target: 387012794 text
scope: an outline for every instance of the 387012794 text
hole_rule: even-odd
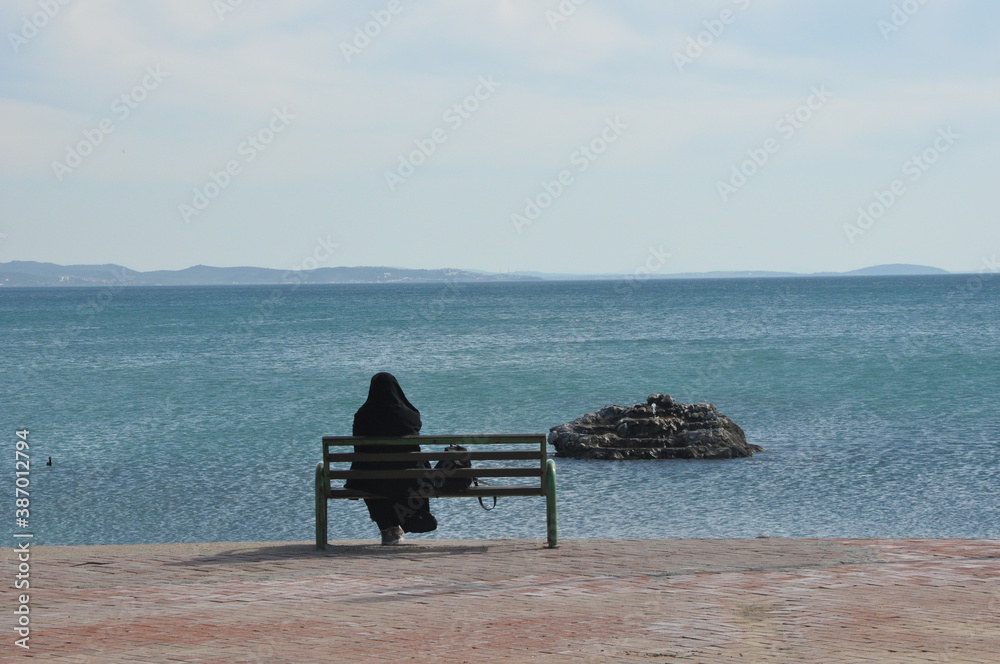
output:
[[[28,531],[30,514],[30,457],[27,428],[15,431],[17,438],[15,444],[15,522],[17,529],[13,536],[19,540],[16,547],[17,557],[17,567],[13,586],[16,590],[27,591],[30,587],[30,539],[33,535]],[[30,649],[30,596],[26,591],[17,596],[17,606],[14,612],[15,618],[14,630],[18,638],[14,642],[16,646],[26,649]]]

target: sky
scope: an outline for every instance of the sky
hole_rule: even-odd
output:
[[[0,261],[29,260],[71,264],[117,263],[136,270],[179,269],[198,264],[299,269],[352,265],[571,273],[667,273],[720,270],[843,271],[884,263],[916,263],[969,273],[995,263],[1000,237],[994,200],[1000,150],[1000,3],[979,0],[728,0],[696,2],[637,0],[380,0],[373,2],[322,0],[6,0],[0,10],[0,202]]]

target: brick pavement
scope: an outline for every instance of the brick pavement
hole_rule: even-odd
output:
[[[13,646],[15,592],[6,581],[0,662],[35,661],[57,664],[173,663],[454,662],[745,662],[899,662],[996,663],[1000,657],[1000,540],[807,540],[762,538],[746,540],[564,540],[556,551],[530,540],[447,541],[423,539],[392,548],[357,542],[334,543],[321,553],[307,543],[233,543],[34,548],[31,560],[31,650]],[[15,565],[12,549],[3,549],[4,567],[12,578]]]

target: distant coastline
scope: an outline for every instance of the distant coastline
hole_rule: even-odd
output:
[[[800,273],[765,271],[724,271],[644,275],[614,274],[581,275],[532,272],[494,273],[447,268],[437,269],[418,269],[364,266],[319,268],[299,271],[251,267],[216,267],[200,265],[180,270],[136,271],[116,264],[94,265],[64,265],[30,261],[13,261],[0,264],[0,287],[137,286],[279,285],[322,284],[426,283],[557,281],[575,280],[668,279],[772,278],[793,277],[942,275],[950,272],[936,267],[907,264],[886,264],[845,272]]]

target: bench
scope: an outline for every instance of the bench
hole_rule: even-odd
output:
[[[555,463],[547,457],[545,434],[519,434],[514,435],[472,435],[408,436],[392,438],[337,436],[323,436],[323,461],[317,465],[315,478],[316,542],[317,549],[325,549],[327,542],[327,501],[333,499],[386,498],[380,495],[361,490],[342,488],[344,479],[393,479],[404,478],[420,480],[420,495],[431,498],[479,498],[521,496],[542,496],[546,498],[547,546],[552,549],[557,546]],[[439,461],[471,461],[473,468],[451,468],[438,470],[422,468],[395,470],[350,470],[344,465],[355,461],[428,461],[432,467]],[[472,486],[460,491],[449,491],[440,486],[442,477],[473,477],[490,481],[498,478],[507,481],[516,477],[517,485],[508,483]],[[365,453],[359,450],[371,445],[409,445],[420,444],[422,452],[380,453]],[[468,451],[428,451],[424,447],[460,445]],[[514,465],[506,463],[501,467],[477,462],[520,462]],[[343,447],[353,447],[358,450],[342,451]]]

